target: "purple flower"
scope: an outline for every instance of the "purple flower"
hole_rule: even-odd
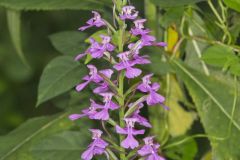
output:
[[[90,99],[91,103],[90,107],[86,109],[84,109],[82,110],[82,114],[73,114],[69,116],[69,119],[73,121],[81,118],[86,116],[90,119],[94,119],[94,115],[97,113],[97,109],[103,108],[103,105],[101,105],[97,104],[94,100]]]
[[[99,36],[102,38],[102,42],[101,43],[97,43],[99,42],[95,41],[95,39],[91,38],[90,39],[91,46],[83,53],[80,54],[75,57],[76,62],[77,61],[80,60],[80,59],[88,54],[89,54],[93,57],[91,58],[96,58],[98,59],[103,57],[105,51],[106,52],[112,52],[115,48],[115,46],[110,43],[111,41],[111,37],[102,35]]]
[[[164,160],[166,159],[158,155],[158,150],[160,146],[159,144],[154,144],[153,142],[153,138],[155,137],[147,137],[145,138],[144,139],[145,144],[142,148],[138,150],[138,154],[143,157],[145,157],[145,160]]]
[[[132,20],[136,19],[138,15],[138,11],[136,11],[134,6],[124,6],[122,9],[122,13],[120,14],[120,18],[123,20],[129,19]]]
[[[112,93],[100,93],[101,96],[103,96],[103,102],[105,103],[101,109],[94,115],[94,119],[101,120],[108,120],[109,118],[109,110],[115,110],[119,108],[119,106],[112,101],[112,98],[114,94]]]
[[[98,155],[102,155],[100,154],[106,153],[105,149],[108,145],[109,144],[102,139],[101,140],[101,136],[103,132],[101,130],[95,129],[90,129],[91,133],[92,131],[92,136],[93,142],[89,145],[87,150],[81,155],[81,158],[84,160],[90,160],[94,157],[92,156]]]
[[[136,130],[134,129],[134,125],[137,120],[134,118],[126,118],[124,119],[126,123],[126,126],[128,127],[124,128],[119,127],[121,126],[116,126],[116,131],[117,133],[127,135],[126,139],[121,142],[121,146],[127,149],[129,148],[133,149],[139,146],[139,145],[138,141],[134,138],[135,135],[144,134],[145,131],[143,130]]]
[[[135,27],[131,29],[131,33],[136,36],[139,35],[145,35],[149,33],[151,31],[148,29],[143,29],[145,28],[144,25],[145,21],[146,23],[146,19],[138,19],[140,20],[135,20],[134,23]]]
[[[139,103],[138,106],[138,107],[132,115],[131,118],[137,119],[136,120],[136,122],[143,126],[150,128],[152,127],[152,126],[145,117],[141,116],[140,113],[140,109],[143,108],[144,104],[143,106],[143,103]],[[130,106],[129,107],[131,108],[133,103],[132,103],[128,105]]]
[[[87,24],[88,25],[79,28],[80,32],[81,31],[87,30],[86,29],[94,26],[98,27],[105,26],[106,25],[104,21],[101,17],[99,13],[95,11],[92,11],[92,12],[94,15],[95,16],[86,22]]]
[[[134,65],[139,64],[146,64],[151,62],[145,58],[147,58],[148,57],[140,56],[136,56],[132,55],[130,51],[128,51],[118,54],[118,56],[121,60],[121,62],[120,62],[115,65],[114,64],[114,68],[118,71],[122,70],[126,70],[126,77],[131,79],[132,78],[138,77],[142,72],[141,70],[137,68],[133,68]],[[133,59],[130,59],[131,58]]]
[[[103,81],[103,79],[98,73],[97,68],[93,65],[87,65],[87,66],[89,69],[90,70],[89,75],[83,77],[83,80],[85,80],[85,82],[81,83],[76,86],[76,90],[79,92],[83,90],[90,82],[99,83],[102,81]],[[99,71],[101,73],[108,77],[108,76],[112,74],[114,72],[110,69],[107,69]]]
[[[111,37],[109,36],[100,35],[100,36],[102,39],[102,47],[107,51],[112,52],[115,48],[115,46],[109,42],[111,42]]]
[[[141,91],[141,92],[148,93],[148,95],[146,101],[148,105],[163,104],[163,103],[165,100],[165,98],[161,95],[156,92],[157,91],[159,90],[160,86],[158,83],[153,83],[151,86],[151,82],[150,80],[153,75],[154,74],[150,74],[145,76],[142,78],[142,83],[138,85],[137,89]]]
[[[93,90],[93,94],[94,93],[98,94],[106,92],[109,90],[109,84],[105,81],[101,82],[103,83],[98,83],[98,87],[97,87]],[[109,69],[107,70],[103,70],[100,72],[106,76],[106,77],[110,79],[113,73],[113,71]]]

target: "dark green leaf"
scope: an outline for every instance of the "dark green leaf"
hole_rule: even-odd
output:
[[[184,143],[170,149],[166,150],[166,152],[165,153],[167,157],[175,160],[193,160],[195,157],[197,153],[198,148],[197,145],[197,144],[194,139],[192,139]],[[178,140],[185,138],[183,137],[177,137],[179,138],[175,138],[172,140],[172,144],[175,141],[180,141]]]
[[[1,0],[0,3],[1,6],[8,8],[19,10],[52,10],[69,9],[73,9],[78,10],[76,9],[87,10],[96,10],[94,9],[102,10],[103,6],[107,4],[112,4],[106,1],[90,0],[92,1],[86,0]]]
[[[37,142],[42,140],[44,136],[63,130],[65,130],[71,127],[72,122],[71,121],[67,119],[67,117],[69,113],[65,113],[57,116],[45,117],[43,117],[31,119],[26,122],[18,128],[6,136],[4,136],[0,137],[0,160],[32,160],[32,158],[29,152],[29,147],[33,144]]]
[[[50,34],[50,38],[51,42],[56,49],[60,52],[67,55],[74,55],[74,56],[84,51],[85,47],[85,45],[83,42],[87,35],[81,32],[75,31],[65,31],[63,32],[58,33],[51,35]]]
[[[214,159],[223,160],[228,159],[232,159],[236,160],[240,158],[240,149],[239,145],[240,137],[239,138],[240,130],[240,108],[238,107],[240,104],[240,99],[238,99],[235,112],[232,114],[234,94],[234,88],[230,81],[223,83],[219,81],[213,77],[208,77],[197,71],[185,66],[185,65],[178,61],[173,61],[173,65],[175,69],[177,74],[184,82],[189,91],[191,96],[197,107],[198,112],[206,132],[211,138],[210,139],[213,150]],[[231,123],[232,125],[231,130],[229,130]]]
[[[73,60],[73,58],[68,56],[61,56],[52,60],[47,66],[44,70],[40,80],[38,92],[38,97],[37,106],[42,103],[63,93],[66,92],[75,86],[79,81],[80,83],[81,79],[85,73],[86,72],[86,68],[84,66]]]
[[[163,0],[151,0],[154,4],[159,5],[161,7],[170,7],[181,6],[191,4],[197,3],[205,0],[167,0],[169,1]]]
[[[238,0],[224,0],[225,3],[228,7],[233,9],[239,12],[240,12],[240,1]]]
[[[88,126],[86,125],[79,131],[66,131],[46,138],[36,145],[31,148],[31,150],[34,156],[34,159],[39,160],[55,160],[53,159],[60,160],[65,160],[67,156],[67,160],[76,160],[80,159],[81,152],[86,149],[90,139],[89,129],[85,126]]]

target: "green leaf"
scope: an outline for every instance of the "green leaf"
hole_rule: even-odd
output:
[[[176,71],[176,74],[182,79],[186,86],[189,91],[192,98],[197,107],[198,112],[206,132],[211,137],[210,139],[213,150],[213,159],[223,160],[228,159],[238,160],[240,157],[240,148],[239,144],[240,138],[240,109],[238,106],[232,116],[233,103],[234,95],[234,89],[230,82],[223,83],[219,81],[213,77],[208,77],[197,71],[190,68],[186,66],[180,62],[174,60],[172,64]],[[240,105],[239,97],[236,106]],[[231,123],[232,125],[231,130],[229,129]]]
[[[52,60],[46,67],[43,72],[42,77],[41,75],[38,91],[38,97],[37,106],[42,103],[61,94],[70,90],[71,89],[81,81],[81,79],[85,73],[86,72],[86,68],[84,66],[73,60],[73,58],[68,56],[61,56]]]
[[[46,138],[31,148],[31,152],[33,153],[34,157],[35,160],[55,160],[53,159],[60,160],[66,160],[66,156],[68,160],[75,160],[80,159],[80,154],[86,149],[88,142],[89,144],[90,136],[89,131],[85,124],[85,127],[83,126],[80,131],[67,131],[50,136]]]
[[[1,0],[0,3],[1,6],[12,9],[21,10],[53,10],[70,9],[79,10],[77,9],[86,10],[94,10],[97,8],[98,10],[102,10],[105,4],[106,5],[112,4],[110,2],[106,1],[90,0],[92,1],[86,0]]]
[[[90,38],[92,38],[96,40],[97,42],[101,42],[102,40],[100,36],[101,35],[107,35],[107,30],[100,30],[94,33],[86,39],[85,38],[85,43],[90,43]]]
[[[240,12],[240,1],[238,0],[224,0],[224,2],[228,7],[233,9],[239,12]]]
[[[218,67],[224,67],[227,62],[229,66],[230,64],[231,66],[231,62],[234,62],[237,58],[234,54],[234,53],[231,48],[225,46],[219,45],[215,45],[208,48],[203,52],[202,59],[208,64]]]
[[[170,149],[167,149],[164,153],[166,154],[167,158],[170,158],[176,160],[191,160],[195,159],[195,157],[197,153],[198,149],[196,141],[193,139],[190,140],[182,144],[180,144],[177,146]],[[183,139],[182,135],[181,137],[175,138],[172,140],[171,139],[172,143],[175,141],[180,141],[178,140]]]
[[[205,0],[167,0],[169,1],[163,0],[151,0],[154,4],[159,6],[162,7],[173,7],[186,5],[191,4],[197,3]]]
[[[238,62],[232,64],[230,67],[230,72],[235,75],[238,76],[240,76],[240,61],[236,61]]]
[[[8,26],[10,34],[12,41],[17,53],[24,65],[30,69],[29,65],[26,59],[22,50],[21,39],[21,12],[19,11],[14,10],[10,9],[7,9],[7,16]]]
[[[189,112],[184,110],[183,107],[178,103],[182,101],[183,102],[185,98],[184,99],[183,93],[177,81],[174,76],[169,76],[169,84],[170,84],[169,88],[169,92],[167,97],[166,98],[166,104],[170,109],[169,114],[168,112],[169,130],[170,134],[174,137],[184,135],[191,127],[193,123],[196,118],[196,114],[193,112]]]
[[[67,117],[69,113],[67,111],[66,113],[57,115],[57,116],[44,117],[34,118],[27,121],[25,123],[9,134],[5,136],[1,136],[0,139],[0,160],[32,160],[31,154],[29,152],[29,148],[35,143],[42,140],[45,136],[59,131],[68,129],[73,126],[71,121],[67,119]]]
[[[74,56],[82,52],[85,48],[85,46],[83,42],[87,35],[82,32],[74,31],[63,31],[65,32],[61,32],[50,35],[49,37],[53,46],[60,52],[67,55],[72,55]]]

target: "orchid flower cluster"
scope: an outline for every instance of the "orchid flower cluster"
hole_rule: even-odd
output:
[[[134,6],[130,6],[123,4],[118,11],[114,10],[114,17],[118,23],[118,27],[113,27],[105,20],[101,16],[98,12],[92,11],[94,17],[87,21],[86,26],[80,27],[79,30],[83,31],[91,27],[105,27],[110,31],[108,35],[100,35],[101,42],[99,42],[93,38],[90,38],[90,46],[85,52],[80,54],[75,57],[76,62],[84,57],[84,56],[89,55],[94,59],[101,60],[107,60],[113,68],[102,69],[100,70],[92,64],[88,64],[89,74],[83,77],[82,82],[76,86],[76,91],[81,92],[88,84],[93,83],[97,87],[92,91],[96,95],[102,97],[102,103],[90,99],[90,106],[86,109],[82,110],[80,114],[73,114],[68,117],[72,120],[76,120],[85,117],[89,119],[108,123],[112,125],[114,129],[112,131],[119,136],[119,140],[116,144],[108,140],[109,138],[102,138],[103,131],[99,129],[90,129],[93,141],[82,154],[81,158],[84,160],[90,160],[95,156],[105,154],[108,160],[111,154],[112,155],[116,154],[116,150],[110,151],[112,147],[117,145],[119,149],[119,158],[122,160],[133,159],[138,158],[148,160],[162,160],[166,159],[159,155],[160,144],[154,142],[154,136],[145,137],[142,141],[137,140],[138,135],[144,135],[146,129],[136,129],[136,127],[141,128],[151,128],[152,126],[147,119],[141,115],[141,109],[145,106],[154,106],[159,104],[166,109],[168,108],[164,106],[165,98],[157,92],[160,87],[159,83],[151,82],[152,73],[144,75],[142,70],[137,67],[141,65],[146,65],[150,63],[149,56],[145,55],[141,55],[140,50],[146,46],[158,46],[163,47],[167,45],[163,42],[156,42],[156,38],[150,34],[150,30],[144,27],[145,19],[138,19],[138,11],[136,11]],[[126,78],[129,81],[133,79],[138,79],[142,75],[141,81],[132,86],[124,94],[124,84]],[[118,34],[118,43],[116,44],[112,42],[112,34]],[[136,92],[142,93],[144,95],[137,100],[133,98]],[[126,35],[130,35],[130,37],[136,37],[137,40],[132,41],[126,40]],[[126,30],[128,22],[133,26],[128,33]],[[113,116],[117,111],[119,114],[119,119],[115,121]],[[127,153],[133,152],[137,153],[131,155]],[[103,130],[109,135],[104,126]],[[118,156],[114,156],[116,160]],[[127,47],[126,51],[123,50]]]

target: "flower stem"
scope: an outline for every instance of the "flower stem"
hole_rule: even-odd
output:
[[[119,96],[118,102],[120,107],[119,116],[119,121],[120,127],[124,128],[125,124],[124,123],[124,113],[125,115],[124,110],[124,105],[125,107],[124,102],[125,100],[123,95],[124,83],[124,78],[125,74],[123,71],[120,73],[119,80],[119,92],[120,98]],[[123,153],[120,153],[120,159],[122,160],[126,160],[126,157],[124,152]],[[123,141],[124,137],[124,136],[120,134],[119,137],[120,144]],[[123,152],[124,150],[124,149],[123,147]]]
[[[125,124],[124,123],[124,108],[125,104],[124,91],[124,82],[125,72],[121,70],[118,81],[119,83],[118,94],[121,96],[118,99],[119,107],[120,105],[119,117],[119,121],[120,127],[124,128]],[[119,31],[120,35],[118,41],[118,46],[119,52],[123,52],[124,40],[125,25],[127,24],[121,22]],[[120,159],[123,160],[127,160],[126,158],[124,147],[123,150],[124,152],[120,153]],[[124,137],[124,136],[120,134],[119,136],[120,144],[123,141]]]

